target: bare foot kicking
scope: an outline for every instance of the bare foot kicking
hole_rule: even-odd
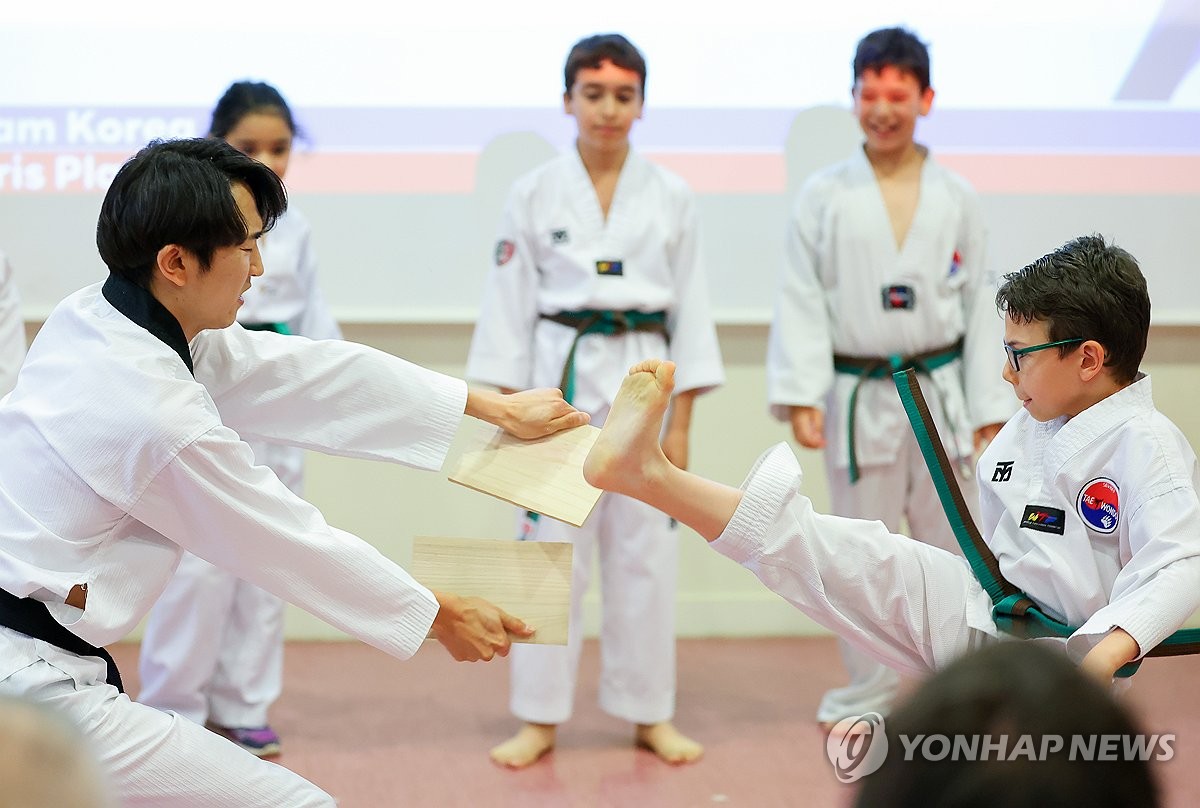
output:
[[[556,725],[525,723],[513,737],[491,749],[489,753],[491,759],[497,764],[514,769],[524,768],[534,763],[554,747],[556,736]]]
[[[678,765],[693,762],[703,755],[703,746],[680,733],[669,721],[655,724],[638,724],[635,739],[637,745],[647,749],[669,764]]]
[[[661,449],[659,438],[662,423],[674,386],[675,363],[669,361],[646,360],[633,367],[623,382],[600,434],[584,462],[584,476],[588,483],[600,489],[625,493],[637,491],[653,480],[669,463]]]

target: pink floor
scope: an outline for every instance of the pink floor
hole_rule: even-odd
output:
[[[486,750],[516,728],[507,711],[506,663],[456,664],[437,646],[430,644],[405,664],[357,643],[293,643],[288,645],[284,694],[273,713],[273,724],[285,741],[281,762],[336,795],[342,808],[406,806],[527,808],[579,806],[754,806],[846,806],[854,792],[836,781],[824,753],[824,739],[811,718],[821,692],[840,678],[835,645],[829,638],[755,640],[681,640],[678,645],[679,685],[677,725],[707,745],[705,757],[694,765],[672,768],[631,745],[632,728],[602,713],[596,705],[597,647],[592,641],[585,648],[575,717],[559,731],[559,748],[528,770],[512,773],[489,763]],[[1176,733],[1175,759],[1156,765],[1169,808],[1200,806],[1200,657],[1148,661],[1127,700],[1138,710],[1149,732]],[[137,694],[135,645],[119,645],[113,649],[132,696]]]

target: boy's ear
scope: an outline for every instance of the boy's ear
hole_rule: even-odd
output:
[[[920,103],[920,115],[925,116],[930,112],[935,93],[932,87],[927,87],[922,93]]]
[[[187,284],[189,266],[193,263],[194,259],[190,252],[181,246],[174,244],[170,244],[161,248],[157,254],[153,273],[173,286],[180,288]]]
[[[1104,372],[1105,363],[1107,356],[1107,352],[1102,344],[1094,340],[1087,340],[1081,345],[1078,353],[1079,357],[1080,379],[1085,382],[1089,382]]]
[[[571,95],[570,91],[565,91],[563,95],[563,103],[564,111],[568,114],[572,114],[570,107]]]

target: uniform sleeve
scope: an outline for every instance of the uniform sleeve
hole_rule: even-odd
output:
[[[299,280],[305,292],[305,300],[303,310],[293,323],[288,323],[292,333],[304,336],[314,340],[341,339],[342,333],[327,304],[319,286],[316,255],[312,244],[311,233],[306,227],[300,249]]]
[[[1068,641],[1068,650],[1075,658],[1082,658],[1091,647],[1114,628],[1121,627],[1137,641],[1142,654],[1147,653],[1180,627],[1200,606],[1200,500],[1194,487],[1186,486],[1152,498],[1131,514],[1129,528],[1130,560],[1117,575],[1108,605],[1098,610]]]
[[[432,594],[401,568],[358,537],[329,526],[316,508],[290,492],[268,468],[254,465],[252,450],[229,429],[220,425],[184,448],[154,479],[130,511],[131,516],[196,555],[300,607],[332,625],[389,654],[404,659],[414,654],[426,635],[439,608]]]
[[[17,375],[25,355],[25,339],[24,322],[20,307],[20,302],[12,272],[5,255],[0,251],[0,397],[6,394],[15,387]]]
[[[964,381],[969,419],[973,429],[1007,421],[1016,410],[1016,399],[1009,384],[1002,377],[1003,361],[1003,320],[996,309],[995,296],[998,286],[994,273],[988,271],[985,227],[978,197],[971,188],[963,186],[963,224],[959,239],[962,270],[966,278],[963,294],[965,332],[964,339]]]
[[[380,351],[354,343],[332,340],[312,341],[266,332],[250,332],[235,324],[225,329],[203,332],[192,343],[195,376],[211,394],[224,423],[246,439],[291,445],[337,455],[396,462],[428,470],[440,469],[466,407],[466,385],[461,381],[426,369]]]
[[[499,227],[492,266],[487,274],[479,317],[474,331],[467,362],[467,378],[502,388],[525,389],[531,386],[533,372],[534,331],[538,318],[537,298],[538,282],[534,236],[528,225],[525,197],[514,190],[509,196]]]
[[[774,314],[769,332],[766,368],[770,413],[779,420],[787,420],[792,406],[809,406],[820,407],[833,382],[832,344],[826,293],[820,278],[820,232],[824,206],[821,201],[825,195],[811,182],[800,192],[788,223],[785,260],[779,283]]]
[[[670,341],[671,358],[677,363],[676,391],[695,391],[702,394],[724,383],[724,373],[718,338],[711,310],[709,292],[701,256],[698,215],[693,194],[686,189],[679,204],[679,216],[676,239],[667,249],[675,287],[675,304],[668,314],[667,325]]]

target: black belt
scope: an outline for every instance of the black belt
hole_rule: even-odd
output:
[[[45,603],[29,598],[20,598],[0,588],[0,625],[36,639],[42,640],[71,653],[81,656],[93,656],[102,658],[107,664],[107,682],[123,693],[123,686],[118,668],[112,657],[104,648],[91,645],[71,632],[52,617]]]

